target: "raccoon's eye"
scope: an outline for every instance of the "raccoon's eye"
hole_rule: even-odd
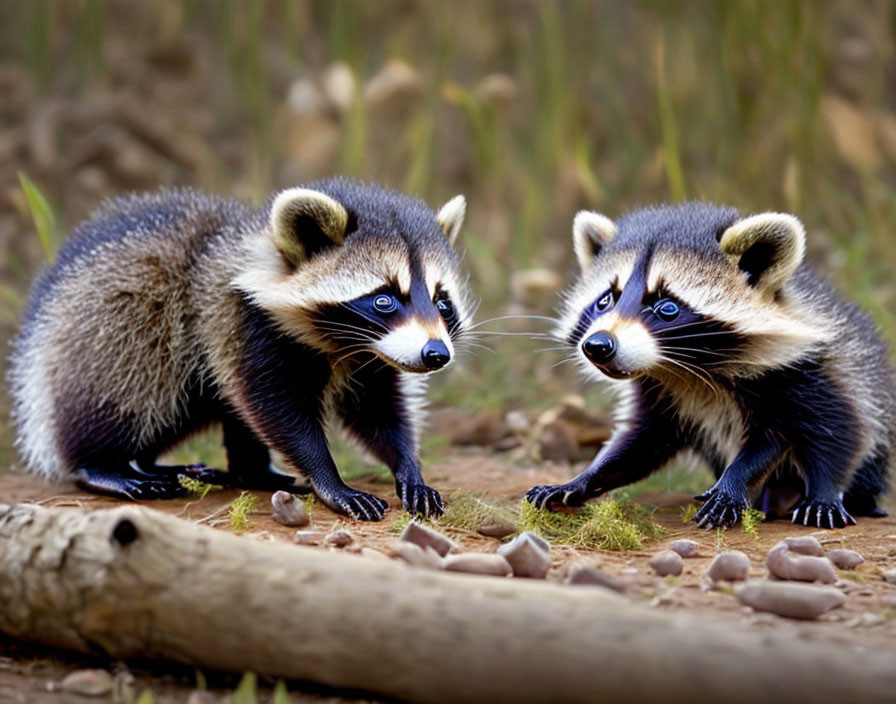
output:
[[[373,307],[377,312],[386,314],[394,312],[398,306],[397,300],[393,296],[382,294],[375,297],[373,301]]]
[[[442,318],[447,322],[452,322],[456,316],[456,311],[454,306],[450,299],[446,298],[440,298],[435,301],[435,305]]]
[[[602,312],[610,307],[614,301],[613,291],[608,291],[596,301],[596,306],[597,310]]]
[[[653,309],[655,314],[661,319],[667,322],[671,321],[678,317],[680,310],[679,305],[670,299],[664,299],[655,304]]]

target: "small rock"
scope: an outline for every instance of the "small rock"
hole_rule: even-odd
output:
[[[487,537],[498,538],[498,539],[506,537],[512,534],[517,530],[516,527],[508,523],[501,521],[496,521],[496,522],[484,524],[480,526],[476,529],[479,534]]]
[[[803,554],[793,554],[785,540],[775,545],[768,554],[766,561],[766,565],[771,575],[780,579],[832,584],[837,581],[837,576],[832,564],[826,557],[819,557]]]
[[[610,590],[621,593],[625,591],[627,586],[624,582],[609,574],[594,567],[583,565],[575,565],[571,569],[565,583],[572,585],[593,585],[603,587]]]
[[[783,541],[791,552],[804,555],[817,556],[824,556],[825,552],[819,541],[814,536],[800,536],[796,537],[786,537]]]
[[[463,553],[445,557],[442,564],[444,570],[467,573],[505,577],[512,575],[512,568],[506,559],[501,555],[489,553]]]
[[[852,550],[839,548],[828,551],[826,556],[838,569],[851,570],[864,562],[864,557],[858,552]]]
[[[400,540],[415,544],[422,548],[431,547],[438,555],[443,557],[448,554],[451,550],[457,548],[456,544],[448,538],[440,533],[416,521],[410,521],[400,535]]]
[[[756,610],[774,613],[781,616],[798,619],[813,619],[833,608],[841,606],[845,601],[845,595],[833,587],[787,582],[777,582],[761,580],[754,580],[734,588],[734,594],[741,602]]]
[[[579,448],[574,432],[568,424],[560,419],[542,427],[539,432],[537,439],[538,454],[541,460],[569,460],[574,459],[578,456]]]
[[[286,526],[296,527],[305,525],[309,523],[309,517],[303,501],[299,499],[294,495],[285,491],[277,491],[271,497],[272,509],[273,507],[272,516],[274,520]]]
[[[389,557],[382,552],[373,548],[367,547],[362,547],[360,551],[361,556],[377,560],[388,561]]]
[[[391,555],[413,566],[434,569],[439,569],[442,565],[442,559],[435,550],[428,546],[424,549],[417,544],[411,542],[401,541],[396,541],[391,548]]]
[[[498,554],[504,557],[511,566],[514,576],[519,577],[542,579],[547,575],[551,565],[550,546],[543,538],[527,530],[497,550]]]
[[[330,547],[343,548],[352,544],[355,539],[352,533],[344,529],[337,529],[327,534],[324,538],[323,544]]]
[[[676,576],[680,575],[683,570],[683,560],[680,554],[671,550],[664,550],[657,553],[651,557],[648,564],[659,576],[663,577],[671,575]]]
[[[318,545],[324,540],[325,535],[322,531],[304,530],[296,531],[293,540],[300,545]]]
[[[692,540],[686,539],[681,539],[668,542],[667,548],[684,558],[696,557],[698,554],[698,543]]]
[[[749,558],[743,552],[737,551],[728,551],[720,554],[713,560],[707,572],[707,577],[714,582],[719,581],[742,581],[746,580],[749,574],[750,565]]]
[[[881,573],[883,580],[888,583],[896,584],[896,569],[892,569],[890,570],[883,570]]]
[[[92,697],[103,697],[113,692],[114,682],[112,675],[108,671],[97,669],[86,669],[73,672],[64,677],[60,684],[61,691]]]

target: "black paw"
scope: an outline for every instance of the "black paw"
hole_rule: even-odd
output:
[[[273,471],[262,470],[256,473],[227,471],[207,467],[203,464],[196,464],[184,468],[182,474],[193,479],[217,486],[273,492],[281,490],[296,494],[306,494],[312,491],[311,486],[304,479]]]
[[[132,500],[149,500],[179,498],[188,494],[188,490],[179,483],[176,476],[164,477],[149,479],[119,476],[114,474],[86,469],[82,469],[75,472],[76,485],[84,489],[120,498]]]
[[[693,519],[699,528],[709,529],[714,528],[731,528],[741,522],[744,510],[748,507],[748,501],[746,497],[739,497],[718,488],[714,487],[696,498],[705,502]]]
[[[396,489],[406,511],[412,514],[424,517],[439,516],[444,512],[444,503],[438,491],[431,488],[424,484],[399,484]]]
[[[827,529],[840,528],[856,524],[856,520],[846,510],[840,500],[823,501],[807,499],[798,505],[792,515],[792,523]]]
[[[579,507],[594,495],[588,495],[584,486],[572,483],[561,485],[541,485],[533,487],[526,492],[526,500],[539,509],[552,509],[560,506]]]
[[[331,499],[320,498],[333,509],[347,514],[353,518],[359,520],[376,522],[383,519],[388,506],[386,501],[372,494],[354,489],[347,488]]]

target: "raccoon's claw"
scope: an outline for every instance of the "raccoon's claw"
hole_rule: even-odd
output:
[[[398,492],[405,510],[412,514],[427,517],[441,515],[444,511],[444,503],[438,491],[431,488],[424,484],[401,484],[398,488]]]
[[[843,528],[849,525],[856,525],[856,520],[846,510],[840,500],[831,501],[805,500],[792,512],[792,523],[827,529]]]
[[[715,495],[717,491],[716,487],[712,487],[704,492],[694,497],[695,500],[703,502],[707,501]]]
[[[526,499],[537,508],[550,510],[554,507],[564,505],[570,507],[581,507],[588,498],[584,488],[576,484],[565,484],[563,485],[541,485],[533,487],[526,492]]]
[[[74,473],[76,483],[80,488],[128,500],[149,500],[178,498],[187,494],[188,490],[180,484],[174,475],[167,477],[160,476],[149,479],[135,476],[129,477],[101,470],[87,469],[79,469]]]
[[[748,501],[736,497],[715,487],[696,498],[706,501],[692,520],[702,529],[721,528],[729,529],[740,523],[744,510],[748,505]]]
[[[346,513],[354,519],[375,522],[383,519],[388,506],[386,501],[370,493],[352,489],[347,489],[343,494],[336,498],[331,507]]]
[[[302,477],[296,477],[271,470],[259,472],[255,474],[247,474],[210,468],[201,463],[185,468],[184,475],[193,479],[217,486],[275,492],[281,490],[296,494],[306,494],[312,491],[310,484],[303,482]]]

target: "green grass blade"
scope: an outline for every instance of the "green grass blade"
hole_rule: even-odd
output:
[[[52,262],[55,258],[56,240],[56,221],[51,207],[48,201],[38,188],[23,172],[18,172],[19,180],[24,193],[41,243],[48,261]]]

